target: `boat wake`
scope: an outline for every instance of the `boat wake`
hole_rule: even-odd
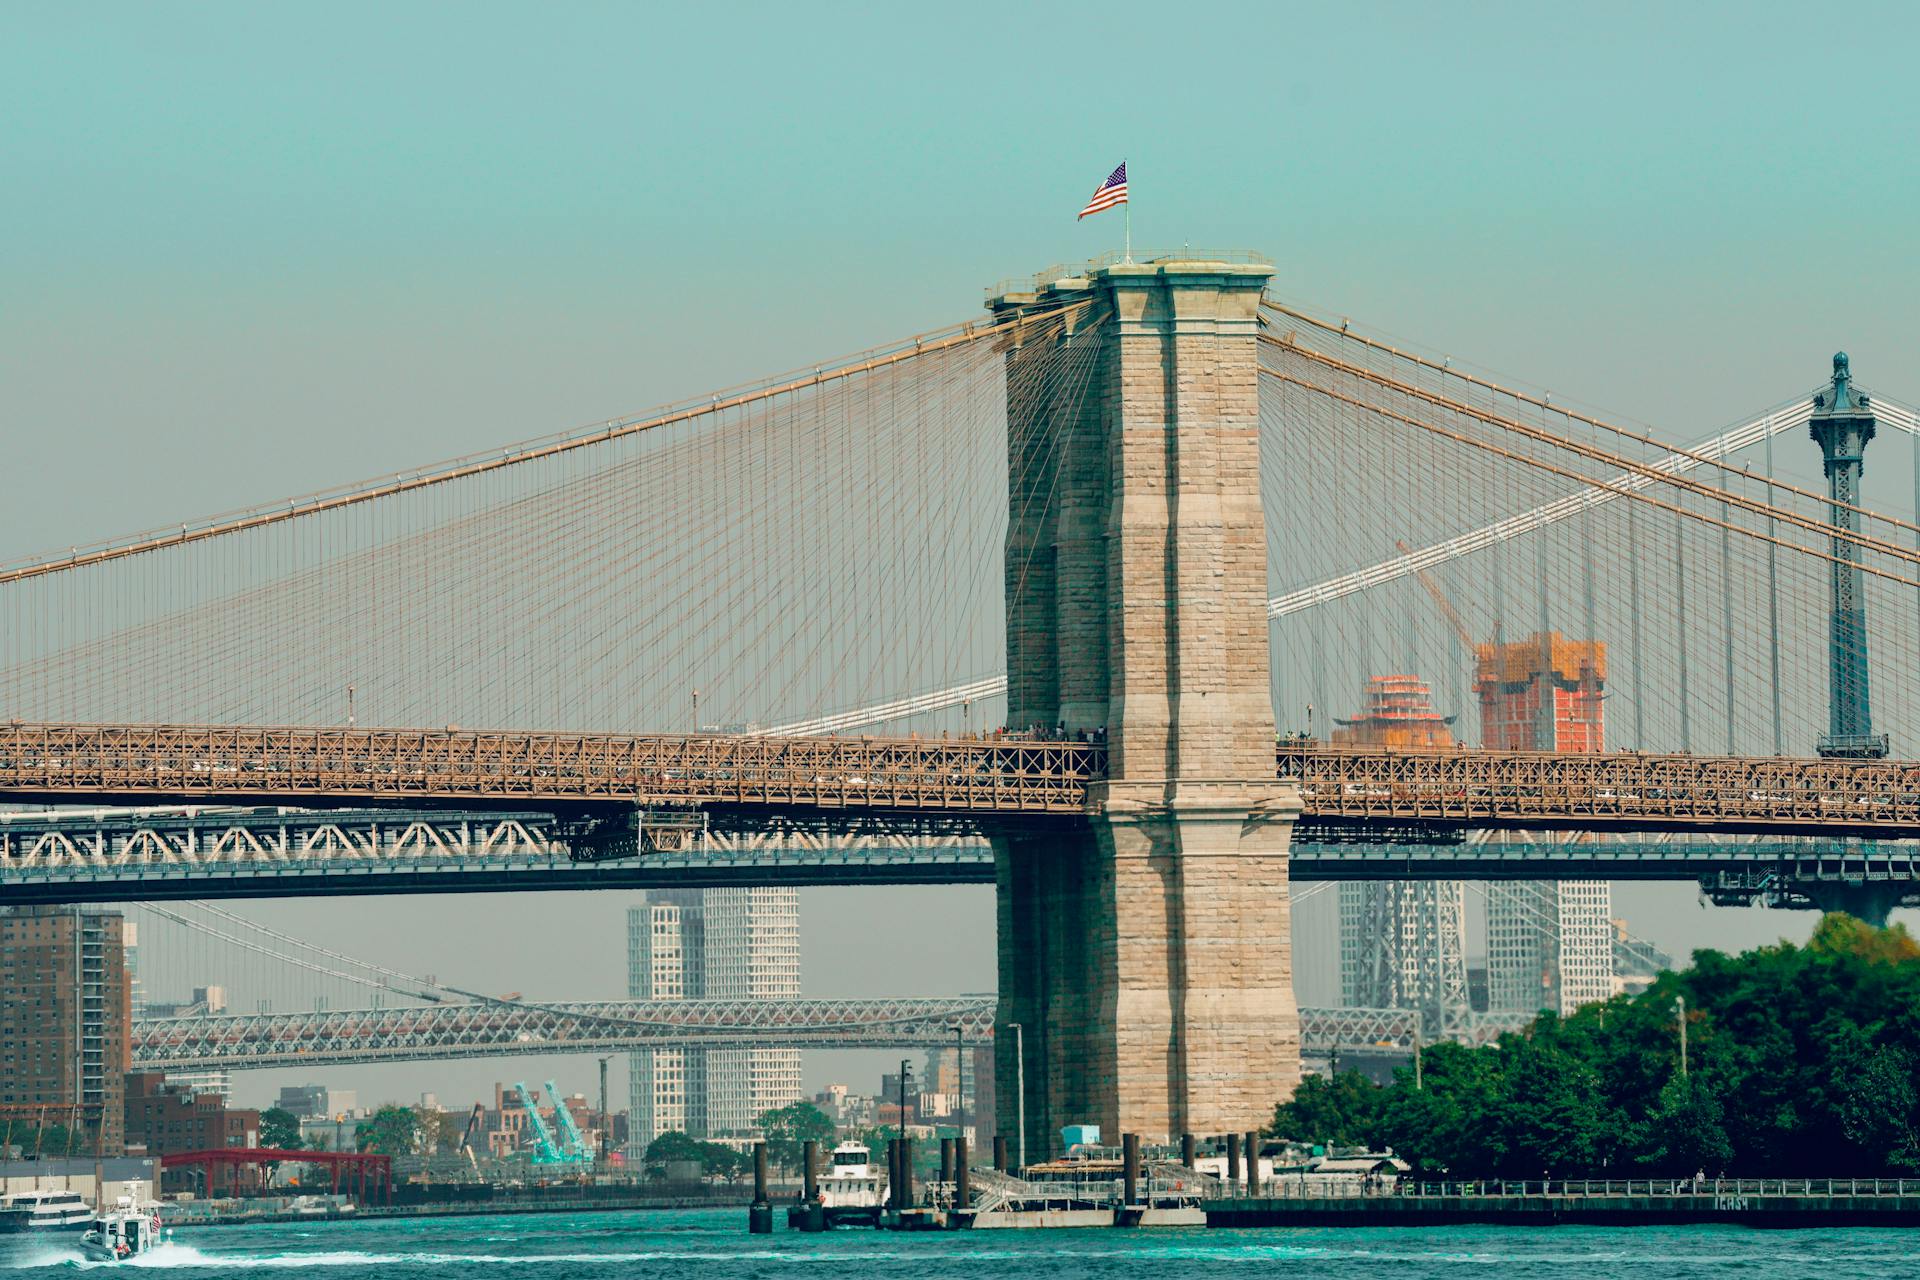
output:
[[[192,1247],[162,1242],[143,1255],[118,1261],[88,1259],[76,1248],[44,1247],[12,1257],[0,1258],[0,1270],[24,1270],[54,1268],[68,1268],[79,1270],[134,1267],[141,1268],[197,1267],[221,1265],[216,1259],[208,1258]]]
[[[73,1250],[49,1249],[0,1261],[0,1271],[54,1268],[85,1270],[134,1267],[148,1269],[281,1269],[442,1265],[545,1266],[557,1264],[613,1264],[665,1261],[700,1261],[723,1262],[747,1259],[796,1261],[789,1255],[773,1251],[743,1254],[732,1250],[692,1251],[679,1249],[633,1252],[588,1252],[497,1255],[479,1253],[340,1251],[206,1254],[189,1246],[163,1243],[142,1256],[117,1262],[88,1260]],[[903,1259],[920,1256],[904,1253],[883,1255]]]

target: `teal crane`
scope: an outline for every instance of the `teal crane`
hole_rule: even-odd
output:
[[[550,1131],[538,1111],[535,1098],[525,1082],[516,1082],[514,1087],[528,1116],[528,1122],[535,1136],[536,1149],[532,1158],[533,1164],[542,1165],[579,1163],[582,1158],[570,1151],[564,1151],[557,1146]],[[560,1113],[564,1113],[564,1108],[556,1108]]]
[[[544,1083],[555,1109],[555,1119],[561,1131],[564,1145],[568,1158],[573,1161],[590,1163],[594,1157],[584,1137],[558,1091],[557,1085],[552,1079]]]

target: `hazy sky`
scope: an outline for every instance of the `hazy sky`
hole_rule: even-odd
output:
[[[1115,162],[1129,160],[1139,247],[1250,247],[1274,255],[1277,292],[1688,439],[1808,388],[1844,346],[1863,384],[1920,402],[1916,337],[1920,15],[1910,6],[1616,5],[878,6],[78,6],[16,2],[0,9],[0,410],[10,484],[0,511],[0,555],[9,556],[305,491],[607,417],[972,315],[989,283],[1119,246],[1120,218],[1072,216]],[[543,996],[618,994],[624,986],[623,900],[558,897],[273,904],[242,909],[389,963]],[[813,994],[965,991],[991,986],[991,893],[980,889],[808,892],[805,985]],[[1676,952],[1806,932],[1807,916],[1698,910],[1686,885],[1619,893],[1638,929]],[[465,1098],[515,1066],[323,1073],[369,1091]],[[878,1069],[876,1058],[813,1061],[808,1078]],[[586,1066],[566,1063],[562,1085],[586,1087]]]

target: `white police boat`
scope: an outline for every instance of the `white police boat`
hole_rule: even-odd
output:
[[[122,1196],[116,1208],[98,1214],[80,1239],[82,1255],[91,1261],[122,1262],[147,1254],[163,1241],[161,1221],[156,1210],[136,1207],[131,1198]]]

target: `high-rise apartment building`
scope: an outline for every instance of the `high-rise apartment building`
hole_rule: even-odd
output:
[[[129,1067],[130,984],[125,961],[125,920],[118,912],[66,907],[22,907],[0,913],[0,1104],[41,1104],[63,1123],[72,1114],[90,1135],[98,1125],[98,1150],[107,1156],[124,1153],[125,1080]]]
[[[1488,973],[1489,1008],[1495,1012],[1531,1013],[1545,1008],[1566,1014],[1583,1004],[1608,998],[1614,993],[1610,882],[1602,881],[1527,881],[1490,884],[1487,891]],[[1483,745],[1491,750],[1580,752],[1604,750],[1603,701],[1607,664],[1606,644],[1592,640],[1569,640],[1557,632],[1539,632],[1521,641],[1479,646],[1474,688],[1479,699]]]
[[[320,1084],[308,1084],[296,1086],[282,1086],[275,1105],[300,1119],[330,1119],[337,1115],[351,1114],[358,1109],[357,1091],[336,1089]]]
[[[123,922],[124,964],[128,977],[129,999],[129,1017],[131,1021],[139,1021],[146,1017],[144,992],[138,959],[138,931],[136,922],[129,920]]]
[[[1487,888],[1488,1001],[1492,1012],[1531,1013],[1548,1009],[1565,1015],[1585,1004],[1606,1000],[1615,994],[1610,884],[1606,881],[1520,881],[1490,883]]]
[[[702,988],[700,891],[661,890],[651,893],[647,902],[628,911],[629,996],[634,999],[669,1000],[697,998]],[[661,1133],[675,1131],[698,1134],[707,1133],[705,1110],[705,1051],[684,1049],[642,1050],[630,1055],[630,1135],[638,1155]]]
[[[798,893],[781,887],[703,890],[705,994],[708,999],[764,999],[797,998],[800,994]],[[765,1112],[801,1099],[801,1056],[798,1050],[731,1049],[710,1051],[706,1067],[706,1114],[709,1133],[718,1136],[756,1133],[755,1121]]]
[[[800,995],[798,897],[793,889],[652,890],[644,904],[630,909],[628,918],[629,994],[636,999],[701,999],[734,1000],[790,998]],[[652,1050],[633,1053],[630,1065],[631,1142],[637,1153],[661,1133],[678,1130],[710,1138],[751,1135],[758,1115],[801,1098],[800,1054],[797,1050],[729,1049],[725,1050]]]
[[[177,1087],[190,1096],[216,1096],[223,1105],[231,1105],[233,1098],[231,1072],[223,1070],[195,1070],[191,1071],[174,1071],[166,1073],[166,1083]]]

